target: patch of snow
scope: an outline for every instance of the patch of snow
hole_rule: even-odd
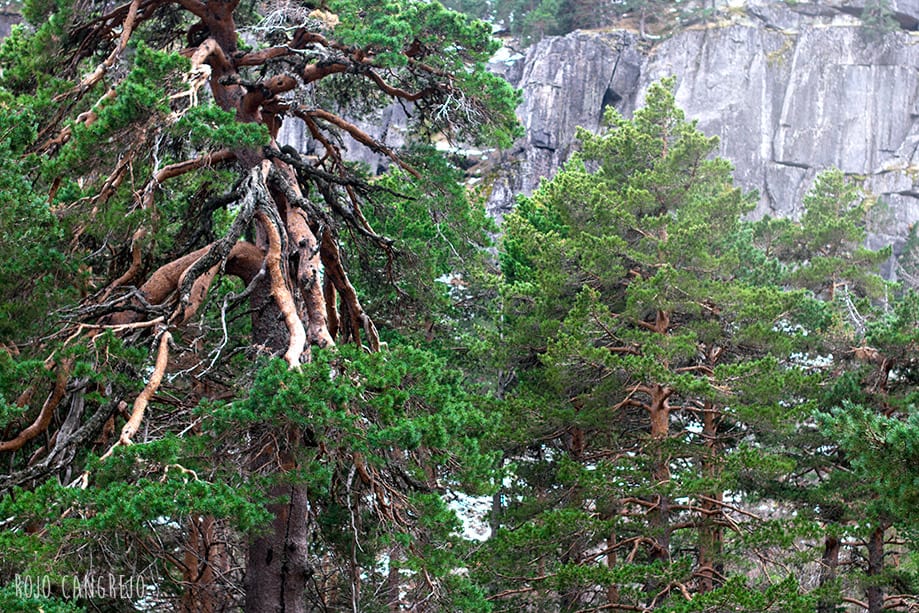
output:
[[[492,500],[490,496],[471,496],[460,492],[450,491],[447,495],[447,507],[454,511],[463,523],[462,537],[469,540],[484,541],[491,537],[491,528],[488,521],[488,517],[492,509]]]

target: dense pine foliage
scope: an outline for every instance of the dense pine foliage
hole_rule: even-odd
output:
[[[507,147],[520,132],[512,112],[520,96],[483,67],[496,48],[488,26],[432,3],[413,0],[254,5],[220,0],[133,0],[126,4],[29,0],[21,26],[0,47],[0,460],[0,611],[182,610],[187,611],[765,611],[910,610],[919,605],[919,412],[916,408],[919,296],[877,276],[891,252],[865,249],[867,213],[875,201],[839,171],[819,176],[796,219],[749,219],[756,197],[733,186],[730,165],[675,105],[672,81],[654,85],[631,119],[610,110],[600,134],[581,131],[579,153],[504,220],[495,263],[492,225],[456,167],[430,145],[435,138]],[[357,126],[394,102],[411,118],[405,147],[395,151]],[[574,20],[589,3],[541,3],[537,8],[517,3],[502,18],[532,25],[545,7]],[[310,136],[309,152],[278,145],[282,123],[300,122]],[[346,158],[346,141],[377,153],[383,173],[374,175]],[[490,509],[472,520],[489,538],[470,541],[456,511],[474,504]],[[622,2],[611,11],[647,10],[656,3]],[[906,253],[899,266],[908,276],[916,254]]]
[[[729,164],[712,156],[717,141],[702,135],[675,106],[669,84],[653,85],[645,106],[628,120],[611,111],[603,134],[580,133],[581,149],[559,174],[521,202],[504,224],[501,352],[518,379],[507,395],[500,441],[508,469],[492,540],[480,553],[479,574],[500,610],[523,610],[537,605],[559,610],[787,611],[834,610],[848,597],[880,612],[883,603],[907,606],[916,590],[914,526],[901,497],[915,489],[916,470],[885,454],[914,448],[909,359],[899,352],[917,321],[908,315],[916,298],[910,293],[893,305],[886,302],[895,291],[874,273],[890,253],[865,250],[865,197],[838,171],[819,176],[799,220],[744,220],[755,201],[732,185]]]

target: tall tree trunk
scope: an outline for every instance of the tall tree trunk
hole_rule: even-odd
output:
[[[652,454],[652,477],[655,489],[662,490],[670,482],[670,459],[665,446],[669,438],[670,414],[668,399],[672,392],[669,388],[655,384],[651,388],[651,401],[649,407],[651,443],[653,447]],[[654,532],[655,550],[652,554],[652,560],[670,561],[671,526],[670,521],[670,498],[663,492],[657,494],[657,505],[652,512],[651,524]]]
[[[836,580],[840,549],[840,540],[834,535],[827,535],[825,539],[824,553],[822,557],[819,579],[819,586],[823,589],[829,589],[829,586]],[[838,599],[828,597],[825,593],[817,607],[817,613],[835,613]]]
[[[882,613],[884,606],[884,599],[883,588],[880,583],[884,565],[884,537],[885,527],[882,522],[871,534],[868,543],[868,563],[867,576],[868,586],[866,590],[868,609],[868,613]]]
[[[270,497],[287,500],[267,506],[274,517],[267,532],[250,541],[247,556],[245,612],[250,613],[300,613],[309,610],[306,596],[307,584],[313,572],[309,563],[310,530],[307,490],[303,485],[276,485],[269,493]],[[283,318],[272,295],[268,281],[256,288],[251,299],[254,307],[253,320],[254,342],[278,352],[287,346],[290,336],[287,327],[279,323]],[[262,452],[252,460],[253,472],[264,466],[276,466],[280,463],[283,470],[295,467],[289,453],[281,453],[270,443],[266,443]],[[291,432],[286,443],[292,448],[302,443],[300,437]],[[254,442],[263,438],[258,428],[251,431]]]
[[[618,557],[615,547],[617,540],[617,535],[615,529],[611,529],[607,539],[607,543],[608,551],[606,557],[606,564],[608,569],[612,570],[618,564]],[[615,610],[620,601],[620,592],[616,583],[611,583],[607,588],[606,593],[607,605],[610,610]],[[614,513],[610,513],[604,518],[608,520],[614,518]]]
[[[303,313],[310,297],[321,296],[321,284],[316,282],[299,293],[300,271],[290,271],[289,258],[305,246],[312,252],[310,260],[318,260],[315,238],[305,223],[293,213],[288,194],[274,185],[264,197],[270,201],[259,203],[255,219],[256,245],[268,254],[265,263],[266,274],[252,292],[253,322],[252,343],[276,351],[288,350],[285,359],[295,368],[302,356],[308,358],[308,344],[302,354],[296,341],[306,335],[303,323],[312,323],[314,313]],[[306,487],[296,484],[275,486],[269,493],[271,497],[286,500],[267,506],[274,517],[267,532],[250,541],[247,559],[245,611],[249,613],[296,613],[308,611],[306,588],[312,572],[308,559],[310,540],[309,506]],[[208,55],[206,62],[212,69],[211,88],[216,102],[225,110],[234,111],[238,120],[266,124],[274,138],[278,126],[261,113],[255,92],[249,91],[238,83],[237,69],[232,60],[237,50],[237,29],[232,15],[237,3],[232,0],[225,3],[207,2],[207,11],[201,19],[221,52]],[[290,454],[268,443],[253,460],[253,467],[276,466],[280,463],[282,470],[293,469],[295,465]],[[243,167],[262,165],[264,181],[267,187],[269,172],[263,154],[255,149],[234,152]],[[292,197],[301,197],[294,173],[284,164],[275,160],[270,167],[291,181]],[[291,448],[301,444],[299,433],[291,433],[283,444]],[[320,306],[325,317],[325,305],[307,304],[313,310]],[[259,432],[253,431],[253,440],[259,440]],[[301,258],[302,268],[307,266],[306,258]],[[291,304],[294,295],[301,304]],[[306,343],[319,339],[307,338]]]
[[[390,613],[399,613],[402,609],[401,597],[402,585],[402,581],[398,566],[395,562],[400,555],[400,553],[397,547],[393,547],[389,552],[390,560],[387,579],[387,588],[388,592],[387,599]]]
[[[723,547],[723,530],[720,520],[722,511],[723,493],[719,488],[708,493],[700,505],[703,510],[702,522],[699,531],[699,562],[700,589],[705,593],[719,586],[723,571],[722,551]],[[706,402],[703,409],[703,428],[702,433],[706,449],[702,464],[705,479],[715,482],[720,475],[720,447],[718,441],[718,427],[720,419],[717,408],[710,402]]]
[[[282,503],[270,505],[269,509],[274,515],[269,532],[250,541],[247,562],[245,612],[250,613],[299,613],[308,611],[306,596],[307,585],[312,573],[308,559],[310,531],[308,518],[305,511],[308,507],[307,491],[303,485],[276,486],[270,493],[271,497],[286,496],[288,500]]]
[[[184,558],[185,567],[183,577],[186,587],[179,604],[179,611],[183,613],[216,613],[230,609],[229,596],[217,580],[219,575],[229,570],[226,548],[216,529],[215,519],[209,515],[189,518],[189,537]]]

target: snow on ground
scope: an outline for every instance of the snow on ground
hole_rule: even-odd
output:
[[[450,491],[446,496],[448,507],[456,513],[463,523],[462,537],[470,540],[485,541],[491,536],[491,530],[488,519],[492,508],[492,500],[490,496],[470,496],[461,492]]]

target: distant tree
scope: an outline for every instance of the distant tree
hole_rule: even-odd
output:
[[[915,351],[919,326],[919,297],[911,291],[895,301],[890,311],[874,315],[859,343],[850,349],[849,385],[838,385],[836,402],[828,405],[819,417],[824,433],[836,448],[843,474],[833,480],[846,485],[844,497],[836,491],[834,498],[847,509],[843,548],[848,548],[855,563],[849,568],[849,576],[856,579],[864,592],[867,611],[877,613],[889,608],[916,606],[919,602],[919,571],[915,564],[919,556],[916,539],[919,473],[916,452],[919,439],[919,414],[915,404],[919,394],[919,376],[916,372]]]
[[[866,0],[861,13],[862,31],[867,40],[872,41],[882,38],[889,33],[895,31],[899,28],[899,24],[894,16],[889,0]]]
[[[915,519],[903,504],[903,484],[916,481],[915,471],[905,468],[909,460],[898,451],[890,453],[884,438],[890,433],[904,443],[914,436],[915,377],[911,374],[916,298],[912,292],[901,295],[878,276],[879,265],[890,257],[890,248],[875,252],[865,248],[867,205],[872,201],[837,169],[820,174],[804,201],[806,209],[799,221],[766,219],[756,224],[761,246],[788,264],[785,284],[809,288],[821,298],[832,321],[800,359],[823,380],[806,396],[814,408],[794,431],[781,436],[779,445],[795,468],[787,475],[759,481],[760,491],[783,504],[793,505],[800,520],[813,521],[825,540],[819,566],[818,612],[836,611],[844,598],[855,599],[862,591],[864,607],[875,613],[884,609],[886,590],[892,608],[916,603],[915,540],[910,535]],[[892,543],[898,558],[889,555]]]
[[[833,169],[819,174],[803,201],[803,213],[799,223],[787,218],[781,219],[767,218],[756,224],[757,244],[767,252],[788,265],[785,283],[809,290],[831,303],[840,297],[847,306],[853,300],[865,305],[867,299],[880,299],[884,297],[885,283],[878,274],[880,265],[890,257],[890,248],[875,251],[864,247],[867,236],[866,217],[869,201],[860,188],[840,171]],[[857,318],[853,310],[849,314]]]

